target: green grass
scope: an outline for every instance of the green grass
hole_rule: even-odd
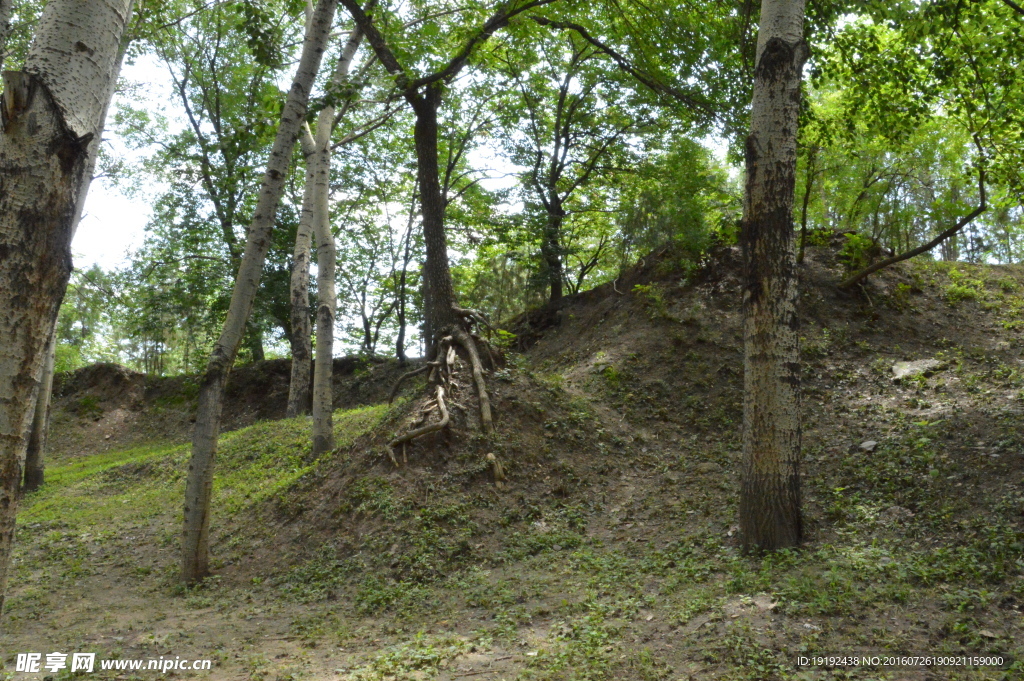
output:
[[[78,530],[135,524],[168,513],[178,513],[183,501],[185,473],[190,452],[190,445],[161,443],[70,459],[48,466],[43,489],[26,497],[19,515],[19,526],[58,526],[67,530]],[[214,522],[224,522],[233,518],[243,510],[280,495],[321,462],[310,458],[310,419],[301,418],[261,423],[222,435],[219,440],[214,482]],[[337,447],[346,447],[381,421],[389,411],[386,404],[338,412],[334,416]]]

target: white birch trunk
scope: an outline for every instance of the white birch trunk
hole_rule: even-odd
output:
[[[11,30],[12,0],[0,0],[0,69],[2,69],[7,53],[7,45]]]
[[[24,477],[24,491],[32,491],[41,487],[44,481],[44,462],[55,366],[56,340],[56,328],[51,331],[48,344],[47,357],[43,365],[26,454]],[[73,239],[82,218],[87,197],[97,162],[110,103],[116,90],[116,86],[128,45],[128,40],[123,39],[115,62],[113,78],[109,81],[109,91],[96,134],[89,142],[82,189],[79,194],[73,219],[71,239]],[[129,2],[129,13],[134,5],[134,0]]]
[[[290,280],[291,327],[291,346],[292,356],[288,402],[285,416],[289,418],[309,413],[311,401],[311,387],[310,382],[312,365],[311,326],[309,311],[309,281],[312,233],[312,222],[306,219],[306,200],[304,195],[302,213],[296,234]],[[313,181],[312,167],[307,163],[305,181],[307,188]]]
[[[226,379],[235,359],[253,305],[293,150],[306,112],[309,96],[329,37],[338,0],[318,0],[314,13],[307,26],[299,66],[289,92],[260,191],[254,215],[248,230],[245,250],[237,276],[227,317],[221,335],[213,349],[201,386],[186,486],[182,540],[182,581],[190,584],[200,580],[209,574],[208,560],[209,522],[214,464]]]
[[[313,183],[305,188],[312,193],[310,204],[313,211],[312,220],[317,246],[318,275],[317,279],[318,301],[317,311],[316,358],[314,373],[312,413],[313,417],[312,438],[312,453],[318,455],[334,448],[333,421],[333,352],[336,309],[336,248],[329,217],[329,189],[332,134],[337,123],[335,105],[324,107],[318,116],[314,152],[306,160],[312,169]],[[331,81],[334,86],[341,85],[346,79],[363,35],[358,29],[353,29],[343,49]]]
[[[27,436],[42,364],[71,269],[70,245],[75,213],[86,175],[89,142],[98,134],[100,121],[112,88],[119,46],[129,18],[131,0],[98,0],[88,3],[77,0],[51,0],[46,4],[22,72],[4,72],[5,88],[0,109],[0,289],[6,293],[0,297],[0,533],[0,609],[7,578]]]
[[[317,151],[308,161],[315,169],[315,179],[313,187],[314,228],[317,247],[317,280],[318,302],[317,306],[316,359],[314,366],[312,414],[312,453],[317,456],[333,448],[333,359],[334,325],[336,302],[335,278],[336,270],[336,249],[329,218],[330,128],[330,121],[321,127],[322,120],[318,122]]]
[[[306,180],[299,226],[297,232],[292,278],[293,357],[290,389],[289,412],[292,416],[293,396],[297,407],[300,396],[309,392],[309,373],[308,350],[310,346],[308,313],[309,241],[311,233],[316,236],[318,271],[317,344],[312,403],[313,420],[312,451],[318,454],[333,448],[333,348],[336,307],[335,273],[336,267],[336,250],[329,220],[329,192],[331,137],[337,123],[336,108],[332,105],[322,109],[318,116],[315,135],[306,127],[302,137],[302,148],[306,161]],[[341,85],[346,79],[362,38],[362,33],[355,28],[350,34],[340,56],[330,82],[334,86]],[[296,350],[307,352],[305,360],[296,356]]]
[[[792,218],[802,67],[808,53],[803,37],[804,0],[762,0],[750,129],[746,147],[746,187],[741,241],[744,253],[744,323],[745,379],[740,517],[741,541],[747,550],[771,550],[798,545],[802,538],[800,479],[799,364],[796,307],[797,288]]]

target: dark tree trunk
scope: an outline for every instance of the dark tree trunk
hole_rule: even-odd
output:
[[[254,326],[250,325],[248,330],[247,339],[247,345],[252,357],[252,361],[257,362],[265,360],[265,354],[263,344],[262,332]]]
[[[401,366],[407,363],[405,347],[406,304],[407,300],[407,275],[411,254],[412,232],[414,217],[415,203],[411,204],[408,226],[404,240],[404,249],[398,289],[397,316],[399,328],[396,343],[396,356]]]
[[[406,96],[416,115],[414,135],[426,257],[424,268],[424,298],[427,357],[433,359],[439,338],[452,329],[459,321],[454,311],[454,290],[448,259],[447,243],[444,225],[444,201],[439,179],[437,110],[441,100],[441,87],[437,84],[424,87],[423,94],[411,93]]]
[[[563,296],[563,282],[564,278],[560,244],[561,228],[564,217],[564,213],[559,202],[551,204],[554,212],[549,213],[542,242],[542,253],[548,275],[550,294],[550,300],[554,302],[560,300]]]
[[[798,264],[803,262],[805,253],[807,234],[807,230],[808,210],[810,197],[813,187],[816,171],[816,164],[817,148],[812,148],[808,153],[804,193],[802,198],[800,238],[797,259]]]

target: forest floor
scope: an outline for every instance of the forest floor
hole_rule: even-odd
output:
[[[491,378],[497,432],[486,438],[473,430],[473,403],[458,394],[453,432],[412,446],[394,464],[384,445],[421,404],[416,385],[393,408],[380,403],[398,369],[392,363],[348,361],[338,382],[337,451],[313,461],[308,452],[309,419],[280,420],[260,405],[280,399],[288,371],[272,363],[238,371],[217,461],[211,541],[215,576],[196,589],[178,587],[178,543],[194,379],[146,379],[107,366],[64,378],[57,405],[46,487],[24,499],[0,642],[4,679],[44,678],[13,671],[18,652],[96,652],[98,659],[211,659],[210,672],[98,671],[83,678],[117,679],[190,678],[274,680],[522,680],[1024,679],[1024,268],[911,262],[884,272],[853,294],[835,290],[842,271],[833,250],[819,247],[801,268],[805,547],[759,558],[740,554],[736,531],[742,369],[738,253],[724,249],[695,272],[667,253],[656,254],[619,280],[517,320],[519,348]],[[900,656],[1001,657],[998,665],[893,666]],[[798,659],[817,655],[879,657],[878,664],[800,666]],[[896,380],[895,363],[934,359],[926,373]],[[485,458],[491,452],[504,464],[508,479],[498,485]]]

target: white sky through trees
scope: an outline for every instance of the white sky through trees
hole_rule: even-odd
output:
[[[75,269],[87,269],[95,264],[108,271],[128,264],[128,253],[142,245],[145,227],[151,216],[150,200],[155,197],[159,187],[148,181],[130,196],[98,170],[87,196],[84,212],[72,245]],[[134,95],[146,92],[149,106],[163,109],[172,120],[177,118],[177,101],[172,91],[166,67],[153,55],[143,55],[130,64],[125,62],[121,75],[122,83],[139,84],[139,89]],[[132,162],[140,161],[150,152],[129,150],[116,134],[113,122],[119,100],[124,102],[124,95],[118,92],[112,104],[104,135],[104,154]],[[127,177],[128,183],[137,181]]]

